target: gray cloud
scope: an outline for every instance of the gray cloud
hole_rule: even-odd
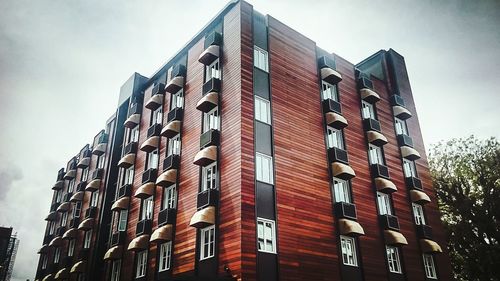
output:
[[[0,163],[0,202],[4,200],[7,193],[10,190],[12,185],[14,181],[19,180],[22,178],[22,171],[16,166],[12,165],[8,165],[8,163],[2,163],[4,162]]]

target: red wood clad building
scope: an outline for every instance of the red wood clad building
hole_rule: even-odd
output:
[[[259,14],[245,1],[232,1],[213,20],[151,77],[134,74],[121,88],[118,108],[101,132],[58,172],[37,271],[37,280],[321,280],[451,280],[451,272],[444,233],[437,206],[404,59],[394,49],[380,51],[356,65],[317,46],[314,42],[270,16]]]

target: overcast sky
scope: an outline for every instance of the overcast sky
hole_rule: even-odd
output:
[[[134,71],[150,76],[208,22],[227,2],[223,0],[167,1],[132,1],[0,0],[0,225],[13,226],[21,240],[15,267],[13,280],[25,280],[34,276],[45,225],[44,218],[47,214],[57,171],[102,129],[117,105],[119,88]],[[315,41],[321,47],[356,63],[379,50],[393,48],[405,57],[426,147],[438,141],[473,134],[479,137],[500,136],[500,96],[497,82],[500,78],[500,8],[499,1],[402,1],[398,0],[298,1],[280,1],[250,0],[255,9],[265,14],[269,14]]]

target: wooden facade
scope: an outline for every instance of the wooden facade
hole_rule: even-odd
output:
[[[359,274],[351,278],[342,261],[338,218],[335,212],[321,92],[321,74],[317,58],[324,55],[314,42],[270,16],[265,16],[265,34],[258,35],[267,40],[271,140],[275,198],[266,202],[275,204],[276,263],[264,264],[266,260],[259,257],[257,225],[257,210],[260,203],[257,195],[256,156],[256,142],[261,136],[254,115],[254,102],[257,78],[253,69],[256,13],[251,5],[243,1],[232,1],[177,54],[150,78],[134,76],[133,86],[107,126],[108,144],[105,153],[104,177],[99,188],[98,211],[92,226],[93,236],[89,253],[81,253],[85,231],[77,231],[74,256],[68,259],[68,239],[63,240],[60,263],[54,264],[54,247],[48,245],[55,236],[46,234],[37,273],[36,280],[113,280],[113,262],[120,259],[119,280],[409,280],[427,280],[411,204],[410,190],[406,184],[400,147],[398,143],[391,97],[395,92],[404,99],[406,107],[413,116],[406,121],[414,147],[423,157],[415,161],[418,175],[431,202],[425,205],[426,224],[432,227],[434,240],[442,247],[443,253],[434,255],[439,280],[451,280],[451,272],[444,234],[430,177],[417,115],[404,63],[388,65],[389,56],[398,56],[394,51],[380,51],[380,57],[385,79],[371,75],[373,90],[381,98],[376,104],[376,116],[381,125],[381,132],[389,142],[383,146],[385,162],[397,191],[391,194],[394,214],[399,218],[400,232],[409,244],[400,247],[403,272],[395,278],[388,270],[383,229],[379,222],[376,192],[368,155],[368,144],[363,122],[357,72],[363,63],[355,65],[334,54],[325,53],[335,61],[335,69],[343,78],[337,85],[342,114],[349,124],[342,130],[350,167],[356,172],[350,183],[358,221],[365,234],[356,238]],[[181,146],[175,182],[176,197],[175,218],[172,224],[170,268],[159,274],[159,244],[147,242],[147,264],[144,276],[136,278],[138,251],[126,249],[135,239],[144,199],[133,196],[143,185],[143,175],[148,169],[148,153],[138,148],[149,140],[148,131],[152,124],[153,111],[143,105],[156,94],[152,88],[170,82],[172,69],[180,65],[185,67],[181,124],[179,134]],[[215,202],[215,255],[208,260],[201,261],[200,228],[191,226],[190,220],[199,209],[198,197],[202,184],[202,168],[193,162],[200,149],[200,138],[204,130],[204,114],[198,104],[204,93],[207,71],[206,61],[213,61],[213,57],[198,58],[210,46],[219,44],[220,87],[217,104],[220,121],[216,160],[218,197]],[[140,105],[138,146],[133,162],[134,172],[124,240],[119,243],[121,251],[111,259],[103,261],[104,255],[112,246],[111,237],[117,230],[119,212],[109,210],[112,203],[119,198],[118,192],[123,182],[124,170],[117,165],[123,149],[128,144],[130,129],[125,129],[124,122],[130,115],[135,102]],[[164,209],[163,186],[154,185],[151,233],[159,228],[160,212]],[[157,177],[162,173],[170,138],[159,136]],[[167,125],[169,112],[174,101],[170,92],[162,92],[162,126]],[[90,205],[90,192],[84,192],[80,223]],[[90,173],[97,167],[97,156],[93,154],[89,166]],[[76,168],[75,189],[80,181],[83,169]],[[63,190],[67,191],[69,180],[64,180]],[[261,273],[273,271],[273,278]],[[75,268],[79,261],[84,261],[83,267]],[[222,42],[209,41],[220,36]],[[46,257],[49,265],[41,269]],[[80,152],[74,159],[81,160]],[[92,149],[99,144],[94,140]],[[58,222],[61,214],[56,212]]]

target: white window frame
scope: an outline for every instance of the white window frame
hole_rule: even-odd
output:
[[[256,163],[256,180],[266,183],[270,184],[274,184],[274,178],[273,157],[257,152],[255,161]]]
[[[137,252],[136,268],[136,272],[135,277],[136,278],[144,277],[146,275],[147,261],[148,250],[142,250],[144,251]]]
[[[121,185],[129,184],[133,184],[134,178],[134,173],[135,169],[134,165],[133,165],[126,169],[124,169],[123,184]]]
[[[89,172],[89,168],[87,167],[82,170],[81,181],[84,182],[82,181],[87,181]],[[73,182],[74,182],[74,180],[70,180]]]
[[[176,193],[176,189],[175,184],[173,184],[163,189],[163,208],[165,209],[169,208],[171,209],[175,209],[176,207],[176,198],[177,194]]]
[[[219,110],[218,106],[208,112],[203,114],[203,132],[207,132],[211,129],[219,130],[220,126],[220,119]]]
[[[83,248],[85,249],[89,249],[91,244],[92,234],[92,230],[87,230],[89,231],[86,231],[84,235],[84,239]]]
[[[342,259],[342,263],[345,265],[349,266],[358,267],[358,263],[356,249],[356,242],[354,237],[352,237],[341,235],[340,238],[341,247]]]
[[[160,124],[160,126],[163,122],[163,110],[162,106],[159,106],[158,108],[153,111],[152,110],[151,121],[151,126],[156,124]]]
[[[327,126],[327,142],[328,148],[331,148],[335,147],[340,149],[344,149],[343,131],[329,126]]]
[[[118,214],[118,221],[117,230],[120,231],[125,231],[127,226],[128,214],[128,210],[120,210],[120,211]]]
[[[44,269],[46,269],[47,268],[48,258],[47,254],[43,254],[42,257],[42,264],[41,268]]]
[[[151,196],[143,200],[141,207],[141,220],[148,219],[153,219],[153,215],[154,203],[153,196]]]
[[[118,281],[120,280],[121,266],[121,259],[117,259],[112,261],[111,274],[111,281]]]
[[[417,225],[424,225],[426,224],[425,219],[423,207],[422,205],[414,203],[412,203],[412,206],[415,223]]]
[[[60,203],[62,200],[62,190],[57,190],[56,193],[56,203]]]
[[[362,118],[364,119],[368,119],[370,118],[376,120],[375,115],[374,105],[363,100],[362,101]]]
[[[54,221],[50,221],[49,224],[49,235],[51,235],[55,233],[55,229],[56,223]]]
[[[170,269],[171,260],[172,246],[172,241],[171,241],[164,243],[160,244],[159,264],[158,271],[160,272],[165,271]]]
[[[97,207],[99,198],[99,191],[97,190],[92,192],[91,191],[90,206],[93,207]]]
[[[80,217],[81,213],[82,204],[81,201],[77,201],[79,202],[76,202],[75,207],[73,211],[73,217],[76,218]]]
[[[434,256],[430,254],[425,254],[425,253],[421,256],[423,257],[424,267],[426,275],[427,278],[432,279],[437,279],[437,273],[435,265]]]
[[[215,225],[212,225],[207,227],[200,230],[200,260],[204,260],[215,256]],[[207,249],[204,248],[206,247]]]
[[[70,239],[68,245],[68,257],[72,257],[74,255],[74,251],[75,247],[76,239]]]
[[[255,113],[254,111],[255,119],[266,124],[271,124],[271,110],[270,101],[267,100],[258,96],[255,96],[254,107]]]
[[[411,161],[405,158],[403,158],[403,166],[404,176],[408,178],[409,177],[417,177],[416,167],[415,166],[415,162],[413,161]]]
[[[74,191],[75,184],[75,180],[73,179],[71,179],[68,184],[68,193],[70,193]]]
[[[147,157],[147,161],[146,170],[151,169],[158,169],[159,161],[159,150],[157,149],[154,150],[148,153]]]
[[[393,214],[391,202],[389,194],[388,194],[381,192],[377,192],[377,203],[379,211],[379,215],[391,215]]]
[[[67,223],[68,213],[66,212],[64,212],[61,217],[61,227],[63,227],[67,225]]]
[[[390,246],[386,245],[386,251],[387,259],[389,270],[392,273],[396,273],[401,274],[402,272],[401,263],[400,261],[399,250],[398,248],[394,246]]]
[[[216,59],[215,61],[205,67],[205,82],[206,82],[213,78],[220,79],[221,79],[221,76],[220,63],[219,59]]]
[[[54,253],[54,262],[55,264],[59,263],[61,251],[60,247],[56,247]]]
[[[331,84],[323,80],[322,81],[322,90],[321,88],[322,98],[323,100],[330,99],[331,99],[338,102],[339,101],[338,94],[338,90],[337,85]]]
[[[104,155],[99,155],[97,161],[97,168],[104,168],[105,160],[105,155],[103,154]]]
[[[368,155],[369,153],[369,163],[372,164],[376,164],[385,165],[385,163],[383,155],[382,148],[378,146],[371,144],[369,144]]]
[[[339,178],[333,177],[332,184],[334,198],[334,202],[339,203],[337,202],[342,202],[351,203],[351,194],[349,182],[345,180]]]
[[[176,93],[171,95],[171,99],[170,110],[172,110],[176,108],[183,108],[184,100],[183,93],[183,89],[181,89]]]
[[[172,138],[171,137],[168,141],[167,156],[169,156],[174,154],[179,155],[181,150],[181,145],[180,134],[178,134]]]
[[[397,135],[409,135],[408,133],[408,129],[406,121],[395,117],[394,119],[395,123],[395,130]]]
[[[138,142],[139,138],[139,125],[137,125],[133,128],[132,129],[128,129],[129,131],[128,138],[128,142],[126,143],[137,142]]]
[[[268,52],[265,50],[255,45],[254,46],[254,67],[255,67],[266,72],[270,71],[269,70]]]
[[[209,165],[202,167],[201,190],[201,192],[205,191],[209,189],[216,189],[217,187],[217,162],[214,162]]]
[[[275,221],[258,217],[257,220],[257,235],[258,251],[263,252],[276,254],[276,232]],[[270,248],[268,247],[270,244]]]

